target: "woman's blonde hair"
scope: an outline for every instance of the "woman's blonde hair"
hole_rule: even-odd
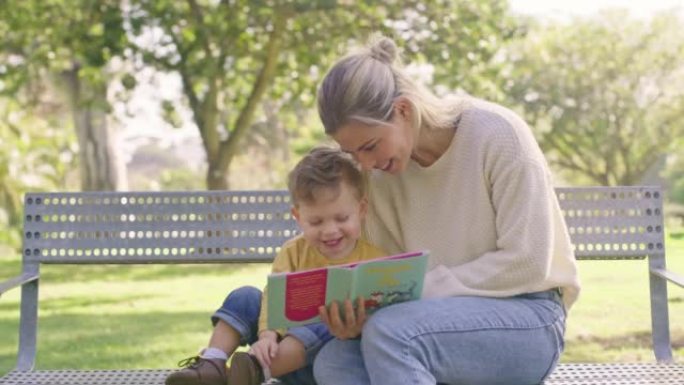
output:
[[[374,35],[367,46],[340,59],[327,73],[318,90],[318,111],[326,133],[331,136],[341,127],[349,123],[354,122],[370,125],[384,124],[392,119],[395,100],[399,97],[405,97],[412,107],[413,129],[418,130],[423,128],[436,129],[449,127],[453,125],[457,117],[458,111],[448,99],[441,99],[411,79],[405,72],[400,62],[397,45],[389,38],[379,35]]]

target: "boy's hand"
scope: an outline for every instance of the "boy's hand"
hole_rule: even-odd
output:
[[[319,314],[322,321],[328,328],[331,334],[337,338],[342,340],[355,338],[360,335],[366,320],[366,314],[363,297],[358,297],[356,310],[355,312],[350,299],[344,300],[345,316],[343,321],[339,311],[339,307],[336,301],[331,304],[329,310],[324,306],[319,307]]]
[[[258,341],[251,345],[249,353],[255,356],[260,363],[262,367],[266,367],[270,368],[271,364],[271,359],[276,356],[278,349],[278,336],[276,332],[271,330],[265,330],[260,333]]]

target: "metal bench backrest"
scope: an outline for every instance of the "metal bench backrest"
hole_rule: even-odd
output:
[[[662,193],[660,187],[634,186],[636,187],[598,187],[576,188],[557,188],[556,192],[572,241],[577,259],[642,259],[648,256],[665,255],[662,201]]]
[[[46,263],[198,263],[221,262],[270,262],[283,243],[298,232],[296,224],[291,217],[289,197],[287,191],[205,191],[201,192],[115,192],[27,194],[25,199],[24,260]]]
[[[248,262],[270,262],[285,241],[299,232],[290,212],[289,194],[283,190],[270,191],[136,192],[33,193],[25,195],[24,262],[53,263],[171,263]],[[664,254],[664,239],[661,190],[657,187],[587,188],[556,188],[557,193],[578,259],[642,259],[649,255]]]

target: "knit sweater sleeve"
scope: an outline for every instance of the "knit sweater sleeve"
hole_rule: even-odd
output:
[[[482,177],[488,190],[487,204],[494,214],[492,230],[495,234],[495,243],[486,251],[466,261],[454,264],[445,263],[436,265],[429,273],[424,294],[429,297],[467,293],[475,293],[482,295],[502,296],[547,289],[557,239],[565,229],[558,226],[556,200],[548,167],[539,148],[525,123],[520,120],[497,121],[511,130],[500,130],[486,141],[487,145],[483,146],[481,162],[483,172]],[[482,197],[473,199],[481,202],[486,197]]]
[[[506,295],[511,288],[518,292],[533,291],[548,276],[553,245],[553,227],[549,195],[553,193],[545,181],[546,177],[543,169],[537,165],[523,160],[520,164],[511,165],[506,175],[501,177],[492,187],[491,199],[496,212],[496,229],[497,233],[496,248],[460,265],[452,266],[438,265],[429,273],[424,294],[429,297],[437,293],[446,294],[444,288],[450,287],[449,293],[476,292],[483,294]]]

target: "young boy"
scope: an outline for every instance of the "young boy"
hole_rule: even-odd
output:
[[[253,287],[242,287],[231,292],[212,318],[214,329],[208,346],[197,356],[181,363],[186,368],[168,375],[166,385],[258,385],[273,376],[288,384],[314,384],[312,369],[313,359],[320,348],[332,338],[324,324],[318,323],[281,331],[267,329],[266,294]],[[288,183],[292,204],[292,213],[302,233],[284,244],[272,265],[273,272],[291,272],[381,257],[387,254],[360,238],[363,223],[367,210],[367,203],[365,179],[355,162],[347,155],[336,149],[319,147],[314,149],[301,160],[289,174]],[[237,346],[251,344],[250,353],[235,352]],[[233,355],[230,370],[226,369],[226,360]]]

